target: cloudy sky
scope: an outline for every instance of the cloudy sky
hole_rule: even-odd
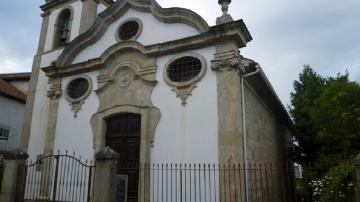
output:
[[[254,39],[247,47],[240,50],[243,56],[256,60],[264,70],[284,104],[289,104],[289,94],[292,89],[292,82],[296,79],[304,64],[310,64],[316,71],[325,76],[330,76],[348,69],[351,75],[351,79],[360,81],[360,0],[335,1],[323,0],[303,0],[299,1],[287,0],[233,0],[229,11],[234,19],[244,19],[246,24]],[[37,47],[41,22],[40,11],[39,7],[45,0],[1,0],[0,15],[1,30],[0,35],[0,73],[31,71],[32,59]],[[222,15],[216,0],[158,0],[158,3],[164,7],[183,7],[191,9],[203,16],[210,25],[214,25],[216,17]]]

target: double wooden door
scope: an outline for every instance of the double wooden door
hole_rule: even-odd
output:
[[[120,196],[120,198],[125,197],[127,202],[138,202],[138,195],[139,173],[138,164],[139,166],[140,148],[141,120],[141,116],[137,114],[120,114],[107,119],[106,147],[107,145],[120,154],[120,158],[118,162],[118,173],[119,177],[123,177],[127,182],[126,190],[124,187],[117,187],[120,189],[125,189],[123,190],[117,190],[117,192],[127,192],[125,196]],[[118,201],[123,201],[122,199],[118,199]]]

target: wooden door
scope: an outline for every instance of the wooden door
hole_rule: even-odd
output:
[[[127,202],[138,202],[138,193],[139,169],[138,169],[140,153],[140,145],[141,123],[141,116],[137,114],[120,114],[110,118],[107,121],[106,146],[110,147],[120,154],[120,159],[118,165],[118,175],[127,178]]]

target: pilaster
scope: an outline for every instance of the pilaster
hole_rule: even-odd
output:
[[[9,151],[0,151],[0,155],[4,156],[5,162],[4,171],[3,176],[0,195],[0,201],[3,202],[12,202],[16,200],[16,197],[22,197],[18,194],[23,192],[23,188],[24,182],[20,182],[21,179],[25,179],[25,173],[23,172],[19,172],[22,167],[24,171],[25,158],[26,160],[29,156],[24,152],[20,150],[16,149],[17,150]]]
[[[235,44],[229,42],[225,42],[216,46],[216,51],[214,60],[212,62],[212,70],[216,71],[217,79],[218,103],[218,127],[219,125],[218,139],[219,163],[224,165],[231,164],[244,165],[245,161],[244,156],[244,145],[242,129],[241,86],[240,73],[242,72],[241,57],[238,49]],[[226,189],[228,189],[229,180],[227,177],[220,173],[220,192],[225,192],[220,196],[226,196]],[[243,175],[232,179],[238,181],[234,184],[241,184],[240,188],[244,188],[245,181]],[[231,195],[231,200],[245,200],[244,196]],[[236,193],[239,186],[231,186],[230,189],[232,189],[231,193]],[[240,193],[244,193],[244,189],[239,192]],[[225,197],[219,200],[226,200]]]
[[[97,5],[98,3],[94,0],[80,0],[83,2],[82,5],[82,10],[81,14],[80,25],[79,34],[81,34],[88,30],[94,23],[96,19],[97,15]]]
[[[111,202],[115,201],[116,184],[117,166],[117,162],[120,157],[120,155],[109,147],[105,147],[105,149],[99,152],[95,155],[96,159],[96,168],[95,172],[94,191],[95,189],[94,195],[93,202]]]
[[[54,144],[56,127],[58,110],[59,103],[59,99],[62,94],[61,83],[61,78],[49,78],[49,86],[47,94],[47,97],[50,99],[49,104],[49,108],[47,122],[47,126],[45,142],[44,154],[46,155],[50,154],[53,149]]]
[[[38,54],[34,56],[31,75],[29,86],[29,92],[27,96],[26,108],[25,109],[24,120],[21,135],[20,144],[20,148],[25,151],[29,150],[28,149],[28,146],[30,134],[30,130],[32,121],[33,110],[35,99],[35,95],[37,88],[38,79],[39,75],[41,59],[41,55],[44,51],[45,44],[46,40],[46,37],[49,25],[49,12],[46,12],[41,15],[43,19],[42,23],[37,53]]]

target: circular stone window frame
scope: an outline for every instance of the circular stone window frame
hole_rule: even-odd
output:
[[[141,34],[143,30],[143,25],[142,21],[138,18],[129,18],[125,20],[121,23],[120,24],[116,30],[116,34],[115,35],[116,39],[118,42],[123,41],[129,41],[138,39]],[[137,33],[132,37],[130,39],[126,40],[121,39],[120,36],[121,27],[126,23],[130,22],[131,21],[135,21],[138,25],[139,26],[138,29]]]
[[[207,71],[207,63],[205,58],[201,55],[196,53],[190,52],[186,53],[178,54],[167,62],[164,69],[163,74],[164,79],[167,84],[173,87],[179,88],[183,88],[188,87],[196,83],[202,79],[205,75]],[[182,82],[176,82],[171,80],[169,76],[169,69],[171,64],[178,59],[182,58],[185,57],[191,57],[195,58],[199,60],[201,64],[201,69],[197,76],[196,76],[188,81]]]
[[[71,109],[74,113],[74,117],[77,117],[77,114],[80,110],[85,101],[89,96],[92,90],[93,86],[92,80],[89,76],[85,75],[81,75],[79,76],[73,77],[67,84],[64,90],[65,99],[68,101],[71,106]],[[72,82],[76,80],[77,79],[84,79],[89,83],[87,91],[80,97],[78,98],[71,98],[69,94],[68,95],[68,90],[69,86]]]

